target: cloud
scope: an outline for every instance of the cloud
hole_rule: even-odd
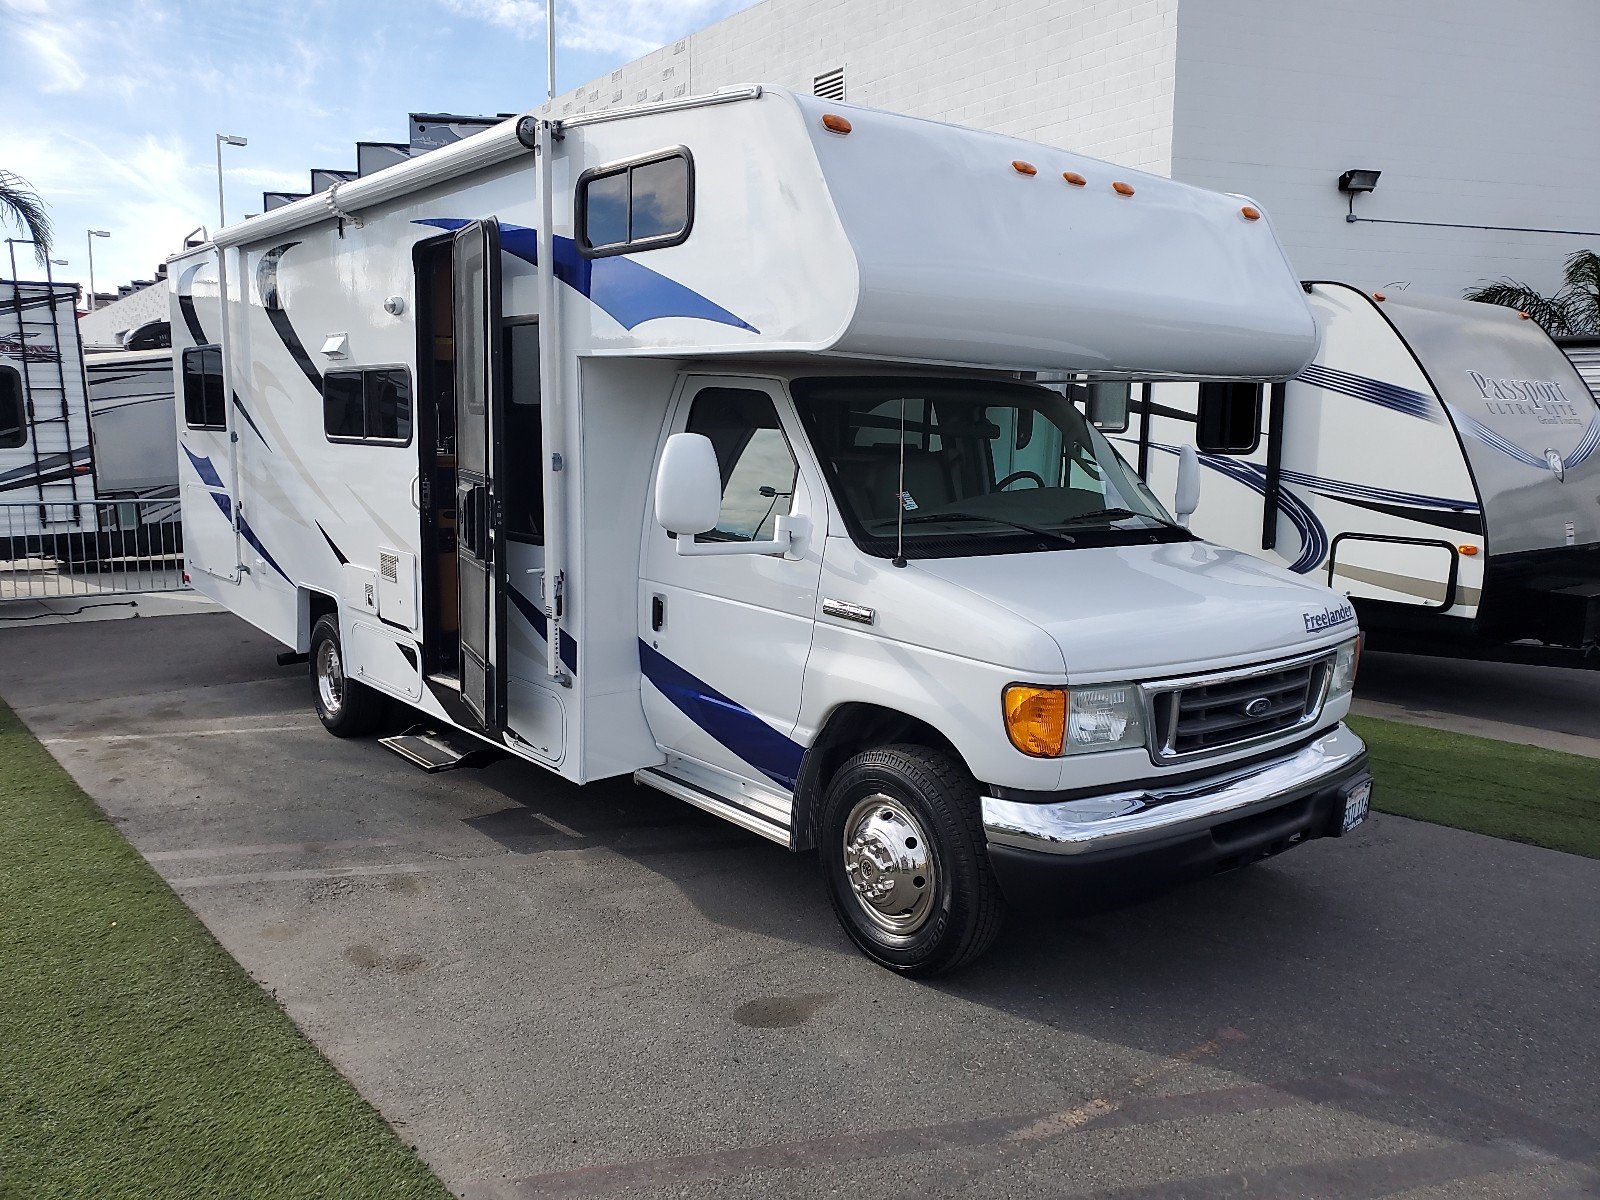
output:
[[[557,46],[609,54],[642,55],[747,5],[736,0],[557,0]],[[539,0],[441,0],[446,8],[462,17],[483,21],[511,32],[525,40],[543,40],[546,24],[545,5]]]
[[[23,45],[21,53],[29,57],[40,76],[41,85],[45,91],[53,93],[67,93],[79,91],[88,80],[88,75],[76,58],[66,47],[67,43],[78,41],[72,30],[65,25],[39,20],[19,30]]]

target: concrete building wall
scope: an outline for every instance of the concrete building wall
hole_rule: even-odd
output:
[[[1594,78],[1595,47],[1600,46],[1600,2],[1588,0],[1329,0],[1309,5],[1271,0],[1182,0],[1179,13],[1172,174],[1190,183],[1253,195],[1267,206],[1301,276],[1345,279],[1374,286],[1402,282],[1422,291],[1453,295],[1481,279],[1508,275],[1549,291],[1558,284],[1561,259],[1575,250],[1600,247],[1600,238],[1344,222],[1348,199],[1335,188],[1341,170],[1360,167],[1383,171],[1376,191],[1354,201],[1359,217],[1600,230],[1600,89]]]
[[[1482,279],[1508,275],[1548,290],[1556,286],[1562,257],[1600,238],[1346,222],[1337,176],[1351,166],[1382,170],[1378,191],[1355,202],[1358,215],[1395,219],[1600,230],[1600,88],[1593,85],[1593,49],[1600,44],[1600,0],[994,0],[766,0],[557,99],[557,113],[609,108],[759,81],[810,91],[817,75],[842,66],[848,101],[1022,136],[1224,191],[1249,193],[1269,208],[1297,272],[1379,286],[1399,283],[1450,296]]]
[[[995,0],[978,6],[967,0],[767,0],[556,99],[556,112],[578,112],[714,90],[731,84],[763,82],[810,92],[817,75],[843,67],[847,101],[1024,136],[1165,175],[1170,169],[1176,0]]]

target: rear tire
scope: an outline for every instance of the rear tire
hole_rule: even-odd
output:
[[[373,689],[348,678],[345,673],[345,661],[340,640],[338,620],[336,614],[324,614],[313,626],[310,648],[310,676],[317,715],[326,729],[336,737],[352,737],[370,734],[380,726],[384,712],[384,696]]]
[[[860,753],[838,770],[825,795],[819,829],[822,867],[833,909],[856,945],[873,961],[905,975],[929,976],[958,969],[982,954],[998,935],[1004,919],[1004,903],[987,856],[975,782],[962,765],[947,753],[917,745],[897,745]]]

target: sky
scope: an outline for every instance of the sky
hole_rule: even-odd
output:
[[[55,278],[88,283],[87,228],[110,230],[111,237],[94,241],[94,282],[101,292],[152,273],[193,228],[217,224],[215,133],[247,137],[249,146],[223,148],[228,220],[260,210],[263,190],[305,191],[311,167],[353,169],[355,141],[407,141],[409,112],[492,114],[527,110],[545,100],[545,14],[543,0],[235,0],[0,0],[0,168],[23,176],[45,201],[56,230]],[[749,5],[753,0],[557,0],[557,94]]]

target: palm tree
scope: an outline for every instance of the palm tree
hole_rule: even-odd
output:
[[[1484,283],[1463,293],[1465,299],[1511,307],[1525,312],[1553,335],[1600,335],[1600,256],[1590,250],[1582,250],[1571,255],[1565,262],[1563,272],[1564,284],[1553,296],[1546,296],[1525,285],[1509,279]]]
[[[0,168],[0,219],[22,232],[33,242],[35,256],[40,265],[45,265],[51,249],[52,226],[42,200],[23,178]]]

